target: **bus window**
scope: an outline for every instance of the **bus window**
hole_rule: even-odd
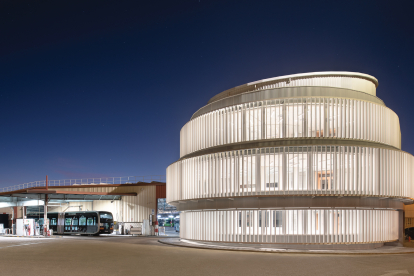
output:
[[[71,230],[71,226],[70,228],[71,224],[72,218],[65,218],[65,231],[69,231]]]
[[[56,218],[52,218],[50,221],[50,225],[57,225],[57,223]],[[43,221],[41,219],[40,224],[43,225]]]
[[[89,217],[87,220],[87,225],[95,225],[95,218]]]
[[[77,227],[78,223],[78,218],[76,217],[74,217],[72,221],[72,231],[77,231],[78,229],[78,225]]]
[[[86,217],[82,216],[79,218],[79,225],[82,226],[86,226]]]

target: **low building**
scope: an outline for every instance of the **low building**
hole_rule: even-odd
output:
[[[21,218],[30,213],[43,213],[43,207],[47,195],[48,201],[48,212],[91,211],[108,211],[112,213],[115,221],[126,226],[142,222],[151,218],[155,223],[157,216],[157,205],[158,199],[166,197],[166,193],[165,182],[154,181],[149,183],[143,182],[123,184],[79,184],[55,186],[47,186],[43,185],[4,192],[0,192],[0,213],[9,214],[12,219]],[[116,179],[112,182],[116,183]]]

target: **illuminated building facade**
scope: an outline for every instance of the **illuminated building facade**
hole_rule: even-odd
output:
[[[180,138],[180,159],[167,168],[167,201],[181,211],[181,239],[218,242],[275,243],[298,245],[350,244],[376,246],[401,239],[404,202],[411,205],[414,192],[411,182],[414,165],[413,156],[401,150],[401,136],[398,116],[376,96],[377,79],[366,74],[347,72],[319,72],[285,76],[256,81],[227,90],[213,97],[207,105],[198,110],[181,130]]]

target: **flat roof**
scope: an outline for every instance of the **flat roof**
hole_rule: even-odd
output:
[[[160,182],[154,181],[152,182],[140,182],[128,184],[76,184],[64,186],[50,186],[48,187],[54,189],[75,188],[85,188],[114,187],[122,187],[141,186],[164,186],[167,184],[164,182]]]
[[[88,191],[89,188],[99,188],[112,187],[117,188],[121,187],[157,186],[165,186],[167,183],[154,181],[152,182],[140,182],[128,184],[83,184],[79,184],[64,186],[49,186],[47,190],[45,186],[38,187],[34,187],[4,192],[0,192],[0,203],[8,203],[38,200],[44,200],[47,196],[49,200],[89,201],[98,200],[119,200],[124,196],[137,196],[137,192],[121,192],[116,190],[109,192],[102,192]]]
[[[362,73],[357,72],[335,71],[324,71],[322,72],[317,72],[303,73],[287,75],[269,78],[256,81],[245,84],[248,85],[253,85],[266,82],[278,80],[284,80],[290,78],[315,77],[328,76],[345,76],[363,78],[368,80],[374,83],[377,88],[378,86],[378,80],[374,77],[370,75]]]

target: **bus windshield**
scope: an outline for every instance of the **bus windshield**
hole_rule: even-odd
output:
[[[101,212],[100,215],[100,220],[103,221],[112,221],[113,219],[112,214],[110,213],[105,213]]]

